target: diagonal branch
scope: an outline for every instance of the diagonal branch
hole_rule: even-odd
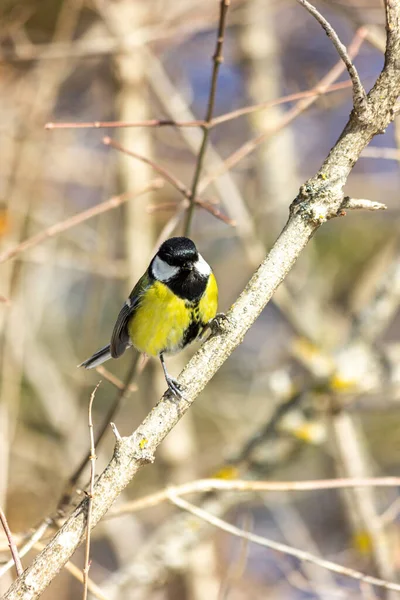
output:
[[[393,583],[374,577],[365,574],[355,570],[321,558],[303,550],[297,549],[238,528],[202,509],[186,501],[170,492],[170,501],[177,506],[185,510],[216,527],[224,531],[233,535],[281,553],[295,557],[300,561],[312,563],[320,567],[331,571],[357,580],[366,583],[389,590],[394,590],[400,592],[400,584]]]
[[[0,521],[2,525],[5,532],[12,557],[18,576],[19,576],[23,573],[23,569],[21,561],[16,544],[10,529],[8,523],[6,516],[1,507],[0,508]]]
[[[362,121],[367,121],[371,117],[366,93],[354,64],[353,63],[345,46],[341,41],[338,35],[331,25],[313,5],[306,0],[297,0],[300,4],[304,6],[308,11],[321,25],[337,50],[339,55],[345,64],[353,85],[353,102],[356,115]]]

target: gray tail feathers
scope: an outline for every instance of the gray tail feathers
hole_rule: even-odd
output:
[[[81,363],[78,367],[84,367],[88,369],[94,368],[111,358],[110,343],[99,350],[95,353],[88,359]]]

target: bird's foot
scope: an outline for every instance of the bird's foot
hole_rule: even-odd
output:
[[[181,384],[175,379],[169,376],[166,379],[168,386],[168,388],[171,393],[173,397],[179,401],[181,400],[185,400],[185,396],[183,392],[185,388],[182,384]]]
[[[229,323],[229,318],[223,313],[217,313],[215,317],[208,322],[205,326],[201,334],[201,339],[203,339],[205,335],[209,330],[210,333],[210,338],[223,332],[224,332],[224,325]]]

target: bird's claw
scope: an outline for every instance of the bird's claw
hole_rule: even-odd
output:
[[[172,395],[174,397],[178,400],[185,400],[185,397],[183,393],[184,387],[178,381],[171,377],[168,377],[167,380],[168,388]]]
[[[223,313],[217,313],[215,317],[209,321],[202,332],[201,337],[203,338],[207,331],[210,331],[210,337],[217,335],[223,332],[225,324],[229,323],[229,318]]]

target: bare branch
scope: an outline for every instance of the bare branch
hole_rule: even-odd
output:
[[[16,571],[19,577],[23,573],[23,569],[17,547],[10,529],[4,512],[0,506],[0,520],[6,535],[8,542],[8,546],[9,546],[13,561],[15,565]]]
[[[348,53],[346,48],[333,28],[329,23],[313,5],[306,0],[297,0],[300,4],[304,6],[308,11],[321,25],[337,50],[339,55],[345,64],[352,82],[353,88],[353,102],[356,115],[362,121],[367,121],[371,117],[371,113],[368,104],[367,96],[357,71]]]
[[[50,519],[46,519],[29,537],[23,545],[18,551],[20,558],[24,557],[35,545],[42,538],[52,521]],[[0,569],[0,579],[14,564],[14,560],[12,557],[8,562],[2,565]]]
[[[230,4],[230,0],[220,0],[220,15],[218,28],[216,49],[213,58],[214,63],[213,68],[208,103],[205,120],[208,124],[212,119],[215,102],[217,81],[220,66],[223,61],[222,51],[223,47],[227,13]],[[199,151],[191,188],[191,194],[184,227],[184,235],[188,235],[190,230],[195,205],[195,201],[206,149],[209,135],[209,127],[203,127],[203,139]]]
[[[210,479],[197,480],[177,486],[169,487],[153,494],[123,504],[110,509],[107,514],[107,518],[117,517],[127,513],[135,512],[155,506],[169,499],[171,493],[177,496],[214,491],[263,492],[288,492],[315,491],[333,489],[342,489],[360,487],[396,487],[400,485],[400,477],[385,477],[384,478],[346,479],[317,480],[305,481],[265,481]]]
[[[213,118],[208,122],[202,120],[178,121],[171,119],[156,119],[137,121],[102,121],[80,122],[50,122],[45,124],[45,129],[49,130],[62,129],[80,129],[91,128],[95,129],[106,128],[148,127],[153,128],[159,128],[168,126],[182,128],[205,127],[212,128],[218,125],[255,112],[268,109],[272,107],[310,97],[319,96],[349,88],[353,85],[350,80],[334,84],[323,90],[315,90],[315,88],[291,94],[272,100],[244,107],[221,115]],[[359,33],[362,38],[367,37],[367,32],[364,28],[360,28]]]
[[[284,554],[295,557],[299,560],[305,562],[309,562],[315,565],[328,570],[357,580],[366,583],[389,590],[400,591],[400,584],[393,583],[367,575],[353,569],[325,560],[306,552],[243,530],[234,526],[202,509],[171,493],[170,496],[170,501],[177,506],[185,510],[216,527],[233,535]]]
[[[386,205],[382,203],[373,201],[366,199],[356,199],[348,197],[345,197],[342,203],[340,210],[366,210],[371,211],[384,210],[388,209]]]
[[[88,501],[87,515],[86,532],[85,559],[83,571],[83,600],[87,600],[88,592],[88,586],[90,563],[91,524],[93,495],[94,493],[96,455],[94,436],[93,429],[92,408],[96,392],[101,383],[101,379],[94,389],[91,395],[88,408],[88,420],[90,443],[90,454],[89,458],[90,462],[90,479],[89,492],[87,493]]]

